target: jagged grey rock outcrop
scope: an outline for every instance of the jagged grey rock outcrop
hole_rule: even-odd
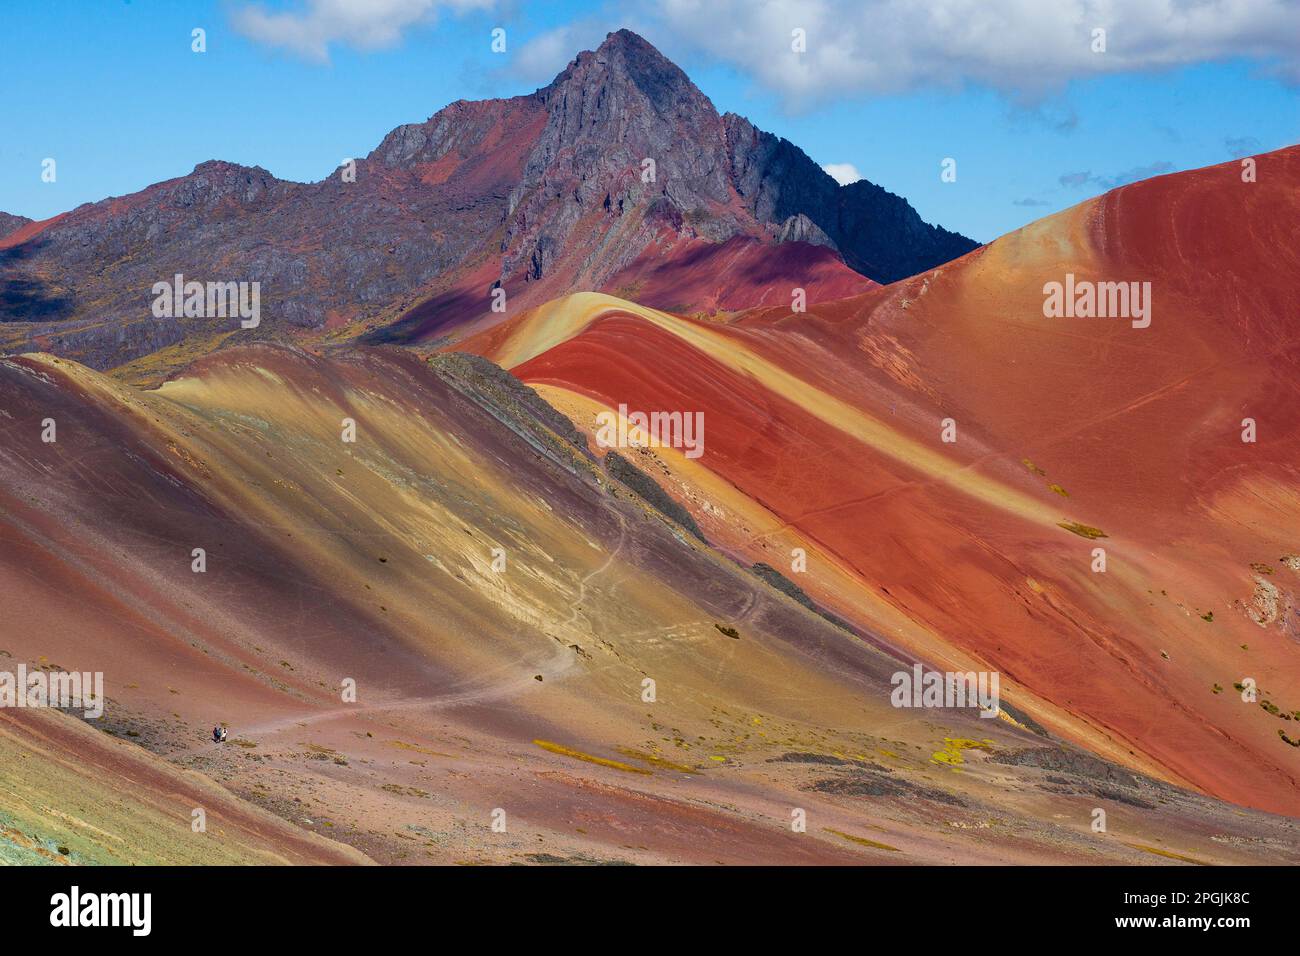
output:
[[[23,226],[33,221],[26,217],[11,214],[4,212],[0,212],[0,240],[4,238]]]

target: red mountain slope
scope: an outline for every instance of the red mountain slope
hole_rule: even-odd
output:
[[[693,462],[674,449],[641,450],[638,456],[691,510],[706,536],[748,559],[789,568],[792,547],[808,551],[802,587],[843,614],[938,664],[998,670],[1006,696],[1053,729],[1112,758],[1246,805],[1295,814],[1300,776],[1300,501],[1296,494],[1300,417],[1294,397],[1300,353],[1300,260],[1288,238],[1300,208],[1300,147],[1258,157],[1258,182],[1243,182],[1236,162],[1135,184],[1043,220],[923,276],[795,315],[786,306],[750,311],[727,325],[678,318],[602,297],[572,296],[476,338],[472,347],[510,367],[590,431],[602,409],[704,411],[705,454]],[[1150,282],[1150,327],[1136,329],[1129,318],[1047,318],[1044,287],[1069,275],[1081,282]],[[1241,441],[1246,418],[1254,419],[1258,441]],[[957,440],[942,441],[947,418]]]

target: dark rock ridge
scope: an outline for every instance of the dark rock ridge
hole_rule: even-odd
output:
[[[757,129],[745,118],[729,112],[724,118],[733,183],[754,216],[762,222],[783,223],[797,215],[814,224],[841,253],[849,267],[881,283],[897,281],[966,254],[979,245],[965,236],[925,223],[906,200],[864,180],[841,186],[793,143]]]
[[[619,453],[611,450],[604,456],[604,465],[609,475],[624,485],[657,511],[674,521],[701,542],[708,543],[700,529],[689,512],[666,492],[655,480]]]
[[[471,353],[450,352],[434,355],[429,363],[440,376],[464,383],[507,415],[510,420],[517,423],[531,420],[589,456],[589,446],[585,436],[570,420],[539,396],[537,392],[509,372],[487,359]]]
[[[1149,809],[1164,801],[1186,797],[1187,793],[1162,782],[1136,773],[1080,750],[1062,747],[1041,747],[1011,751],[992,757],[993,762],[1013,766],[1038,768],[1046,772],[1041,785],[1050,791],[1071,794],[1087,794],[1137,807]]]
[[[804,607],[821,616],[834,625],[846,630],[852,630],[851,626],[845,621],[824,609],[796,584],[783,574],[768,564],[761,562],[752,565],[751,571],[771,586],[785,594]]]
[[[264,169],[214,161],[128,196],[83,205],[0,254],[0,352],[39,346],[99,368],[114,367],[185,340],[205,348],[239,326],[230,319],[158,319],[150,311],[153,284],[183,273],[187,280],[260,282],[262,324],[235,339],[293,337],[297,332],[359,324],[369,341],[424,342],[489,314],[491,288],[505,286],[512,310],[570,291],[599,288],[645,252],[688,241],[718,243],[739,237],[764,244],[803,243],[837,249],[849,266],[872,279],[887,281],[918,272],[975,248],[975,242],[923,223],[906,202],[866,182],[841,188],[799,149],[730,114],[723,118],[684,73],[638,35],[625,30],[611,34],[596,51],[580,53],[552,83],[528,96],[451,104],[423,123],[399,126],[356,166],[354,182],[337,170],[317,184],[280,181]]]

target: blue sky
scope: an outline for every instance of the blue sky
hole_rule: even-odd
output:
[[[0,210],[40,218],[185,173],[207,158],[264,166],[280,178],[321,180],[346,157],[365,155],[395,125],[424,119],[452,100],[514,95],[542,86],[576,53],[621,25],[637,29],[685,69],[721,111],[732,110],[799,145],[821,164],[843,164],[912,202],[924,218],[985,241],[1129,179],[1219,162],[1300,142],[1300,10],[1281,0],[1190,0],[1198,15],[1173,24],[1151,14],[1161,0],[1132,0],[1134,13],[1119,21],[1102,0],[1063,0],[1045,16],[1041,0],[938,0],[903,14],[883,0],[710,0],[661,0],[655,7],[464,0],[304,0],[251,4],[234,0],[181,4],[159,0],[53,0],[5,12],[0,41]],[[790,51],[791,24],[806,30],[807,52]],[[940,163],[949,156],[957,160],[957,182],[941,182]],[[491,29],[506,28],[507,53],[491,53]],[[57,182],[41,182],[41,163],[48,156],[57,160]],[[191,30],[206,29],[207,53],[191,52]],[[1108,31],[1105,53],[1088,48],[1098,24]]]

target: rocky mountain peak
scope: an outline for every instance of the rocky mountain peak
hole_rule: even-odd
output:
[[[561,257],[578,222],[589,221],[596,236],[614,229],[625,215],[635,215],[634,228],[617,230],[634,240],[601,261],[599,268],[606,274],[629,262],[660,229],[721,241],[747,228],[732,211],[722,120],[711,102],[682,71],[639,35],[624,29],[610,34],[597,50],[580,53],[538,96],[547,111],[547,120],[525,164],[523,175],[511,195],[502,279],[522,271],[530,279],[542,278]]]
[[[537,159],[550,164],[563,149],[578,157],[578,163],[588,163],[591,157],[580,155],[596,148],[619,163],[629,158],[639,167],[644,158],[656,159],[656,181],[660,167],[679,178],[692,174],[689,157],[708,147],[721,145],[721,120],[712,103],[680,69],[640,36],[626,29],[611,33],[597,50],[582,52],[538,96],[548,109],[550,119],[540,145],[554,149],[538,153]]]
[[[541,93],[548,102],[558,93],[571,94],[575,89],[584,88],[599,96],[602,90],[616,89],[622,92],[615,94],[620,102],[625,102],[629,96],[649,106],[654,113],[667,118],[701,110],[717,115],[713,106],[683,71],[643,38],[630,30],[623,29],[609,34],[597,50],[581,52]]]
[[[137,193],[81,206],[42,231],[39,241],[0,257],[0,322],[21,324],[29,343],[57,330],[68,353],[98,367],[112,367],[162,347],[220,330],[221,323],[160,323],[149,313],[147,292],[161,276],[205,270],[261,282],[267,330],[364,321],[385,341],[414,341],[483,317],[491,287],[506,286],[513,307],[580,289],[638,289],[642,270],[653,270],[658,287],[672,288],[671,263],[708,261],[713,246],[746,255],[745,301],[728,292],[732,305],[756,302],[791,262],[833,273],[844,265],[877,282],[911,275],[969,251],[976,243],[925,224],[906,201],[866,182],[842,188],[799,148],[729,113],[725,119],[686,74],[637,33],[619,29],[594,50],[579,53],[548,86],[517,98],[454,102],[424,121],[396,127],[346,179],[332,173],[317,183],[282,182],[261,168],[214,160]],[[834,289],[855,288],[838,275]]]

